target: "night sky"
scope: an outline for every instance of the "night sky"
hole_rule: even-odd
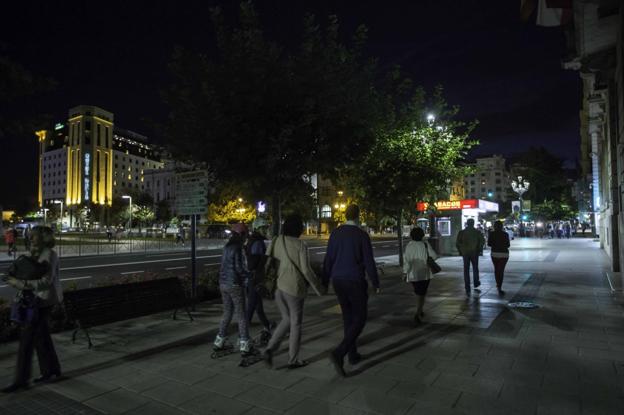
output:
[[[534,145],[542,145],[572,163],[579,154],[579,130],[580,80],[577,72],[562,70],[560,61],[565,52],[563,32],[558,28],[543,28],[519,20],[519,1],[502,0],[302,1],[257,0],[255,4],[271,36],[280,39],[294,39],[305,11],[314,13],[323,21],[328,14],[337,14],[346,33],[351,33],[360,22],[369,27],[369,53],[380,58],[382,66],[399,64],[417,83],[429,88],[441,83],[445,88],[448,101],[461,107],[460,118],[480,120],[480,125],[473,135],[482,143],[473,155],[512,154]],[[23,2],[5,3],[0,18],[0,53],[20,63],[36,75],[55,79],[58,85],[54,92],[34,97],[29,104],[33,114],[50,113],[63,122],[71,106],[82,104],[97,105],[114,113],[116,125],[162,140],[148,120],[163,121],[166,111],[160,100],[160,92],[168,83],[167,64],[175,44],[210,52],[213,42],[208,7],[218,3],[233,16],[239,2],[213,1],[161,2]],[[36,190],[36,139],[34,135],[9,137],[2,145],[3,173],[0,177],[0,202],[5,208],[34,206]]]

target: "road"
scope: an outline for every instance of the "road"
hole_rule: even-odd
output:
[[[61,258],[61,280],[65,287],[75,285],[79,288],[85,288],[97,285],[112,277],[118,277],[143,274],[147,275],[166,273],[173,276],[180,275],[189,275],[191,271],[190,255],[188,251],[174,251],[170,252],[161,252],[129,254],[104,255]],[[205,270],[215,270],[219,268],[221,257],[221,249],[197,250],[197,266],[198,274]],[[376,258],[396,254],[398,242],[394,239],[373,241],[374,254]],[[312,263],[320,263],[324,258],[327,240],[307,240]],[[12,298],[15,292],[12,288],[0,283],[0,298]],[[0,263],[0,276],[5,275],[10,263]]]

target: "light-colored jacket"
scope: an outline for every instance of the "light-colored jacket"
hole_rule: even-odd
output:
[[[41,306],[45,307],[55,305],[63,301],[63,296],[62,285],[60,279],[60,264],[59,259],[55,251],[51,249],[46,248],[38,255],[38,262],[43,263],[47,262],[49,265],[48,271],[41,279],[33,280],[20,280],[12,279],[14,287],[21,290],[32,290],[37,297],[41,299]]]
[[[321,296],[320,282],[310,265],[307,247],[305,243],[298,238],[280,235],[276,238],[274,247],[269,246],[267,253],[273,249],[273,256],[279,260],[279,265],[277,283],[277,288],[287,294],[297,297],[302,298],[307,295],[307,288],[306,281],[313,288],[317,295]]]
[[[425,247],[425,242],[429,250],[429,256],[436,260],[437,256],[435,252],[432,248],[430,244],[423,241],[415,241],[411,240],[407,245],[405,249],[404,256],[403,273],[406,274],[406,280],[407,282],[428,280],[432,278],[432,274],[427,264],[427,248]]]

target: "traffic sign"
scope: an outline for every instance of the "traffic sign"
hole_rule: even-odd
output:
[[[209,176],[207,170],[200,170],[196,171],[186,172],[176,174],[176,187],[175,210],[177,215],[198,215],[205,214],[207,210],[209,182]]]

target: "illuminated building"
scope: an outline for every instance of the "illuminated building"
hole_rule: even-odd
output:
[[[114,114],[94,106],[82,105],[70,109],[66,123],[56,123],[52,130],[36,131],[39,142],[38,199],[40,207],[55,200],[62,200],[71,212],[72,206],[89,206],[96,205],[111,206],[115,197],[133,190],[138,192],[144,190],[144,171],[150,169],[158,169],[163,167],[154,150],[147,142],[147,138],[142,135],[114,126]]]
[[[505,159],[500,155],[494,155],[490,157],[476,158],[475,172],[464,178],[464,193],[465,197],[473,199],[484,199],[495,200],[504,202],[510,199],[508,191],[510,181],[508,173],[505,166]]]

